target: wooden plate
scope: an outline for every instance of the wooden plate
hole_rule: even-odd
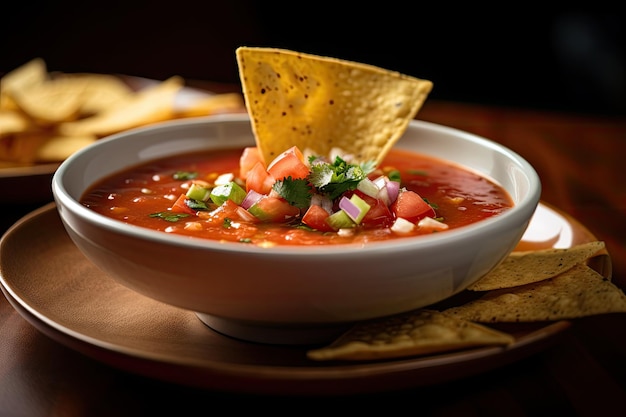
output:
[[[44,334],[65,345],[112,366],[131,372],[192,386],[218,390],[265,394],[323,395],[374,392],[429,385],[486,371],[526,357],[543,349],[558,340],[557,336],[570,327],[570,321],[509,325],[502,328],[516,336],[516,342],[507,348],[487,347],[435,355],[373,362],[316,362],[307,359],[305,353],[311,346],[280,346],[249,343],[229,338],[213,331],[202,323],[194,313],[164,304],[136,293],[116,283],[86,259],[66,234],[55,206],[52,202],[27,215],[12,226],[0,240],[0,284],[8,300],[21,315]],[[564,213],[541,202],[522,243],[522,247],[565,247],[596,239],[585,227]],[[611,272],[610,259],[607,254],[596,259],[594,267],[609,277]]]

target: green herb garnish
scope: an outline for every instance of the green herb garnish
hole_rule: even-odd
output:
[[[310,205],[311,197],[311,187],[309,183],[306,179],[293,179],[290,175],[289,177],[276,181],[273,186],[272,189],[293,206],[300,208],[305,208]]]
[[[206,202],[198,200],[188,198],[186,199],[185,200],[185,205],[190,208],[194,210],[208,210],[209,208]]]
[[[399,170],[391,170],[387,175],[389,179],[389,180],[394,181],[401,183],[401,174]]]
[[[153,213],[149,215],[149,217],[154,218],[160,218],[166,221],[171,222],[176,222],[181,219],[189,216],[189,214],[185,213],[174,213],[169,211],[165,211],[163,212]]]
[[[173,174],[173,178],[176,180],[180,180],[183,181],[193,179],[197,177],[198,173],[197,172],[187,171],[178,171]]]
[[[320,192],[327,195],[330,199],[334,200],[342,194],[347,191],[355,189],[360,181],[364,179],[368,174],[374,170],[375,166],[373,162],[369,162],[359,165],[348,163],[340,157],[336,157],[333,163],[319,162],[318,157],[310,157],[311,171],[308,178],[311,184]]]

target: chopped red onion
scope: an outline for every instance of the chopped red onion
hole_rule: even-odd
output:
[[[390,204],[394,202],[397,198],[399,193],[400,183],[396,181],[390,181],[392,180],[386,182],[386,187],[390,202]]]
[[[347,197],[343,196],[340,201],[339,204],[339,208],[340,208],[345,211],[348,215],[350,218],[354,219],[358,218],[361,212],[361,209],[351,201]]]
[[[261,194],[253,190],[250,190],[240,205],[245,209],[249,209],[249,208],[260,200],[263,196],[263,194]]]

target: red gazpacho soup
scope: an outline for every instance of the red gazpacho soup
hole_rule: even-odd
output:
[[[499,215],[513,206],[513,201],[505,189],[490,179],[461,166],[428,156],[393,148],[380,165],[350,163],[348,155],[325,158],[304,155],[297,147],[290,148],[266,166],[256,148],[213,150],[172,156],[148,162],[114,174],[93,185],[80,199],[83,205],[105,216],[130,224],[164,232],[198,238],[268,247],[286,245],[364,244],[392,239],[415,238],[425,234],[441,233]]]

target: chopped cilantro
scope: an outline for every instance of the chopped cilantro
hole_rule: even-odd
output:
[[[149,217],[154,218],[160,218],[166,221],[171,222],[176,222],[181,219],[189,216],[189,214],[185,213],[174,213],[169,211],[165,211],[163,212],[153,213],[149,215]]]
[[[358,183],[366,177],[375,167],[374,162],[368,162],[360,165],[350,164],[341,158],[337,156],[332,164],[323,162],[321,163],[315,158],[312,159],[311,170],[308,179],[313,186],[333,200],[337,198],[346,191],[356,189]]]
[[[388,176],[389,180],[394,181],[401,183],[401,174],[399,170],[395,170],[395,169],[389,172],[387,176]]]
[[[430,202],[427,198],[422,197],[423,200],[430,206],[435,210],[438,210],[439,208],[439,206],[435,203]]]
[[[272,189],[293,206],[300,208],[305,208],[310,205],[311,195],[311,187],[306,179],[293,179],[291,176],[277,181],[273,185]]]
[[[187,171],[178,171],[173,174],[173,178],[176,180],[180,180],[183,181],[193,179],[197,177],[198,173],[197,172]]]
[[[232,219],[228,218],[224,218],[222,227],[228,229],[232,226]]]
[[[198,200],[188,198],[186,199],[185,200],[185,205],[190,208],[194,210],[208,210],[209,208],[206,202]]]
[[[428,175],[427,171],[422,170],[410,169],[406,171],[409,172],[407,173],[414,175],[428,176]]]

